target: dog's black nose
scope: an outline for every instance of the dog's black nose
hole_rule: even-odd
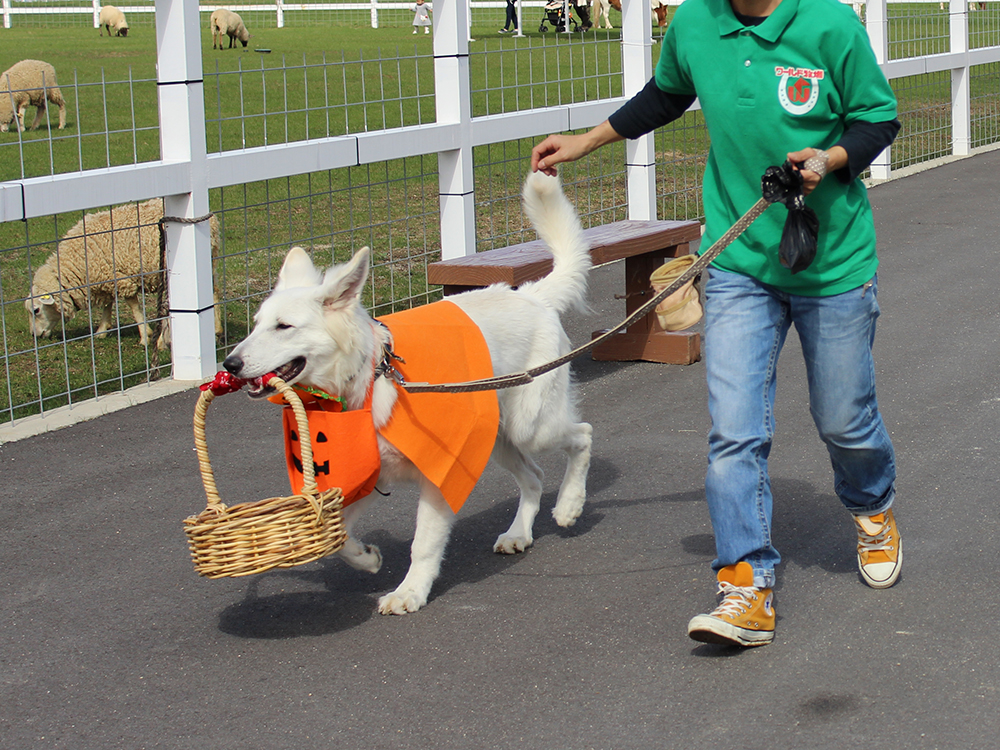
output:
[[[230,355],[223,361],[223,365],[227,371],[234,375],[238,375],[243,367],[243,360],[239,357],[234,355]]]

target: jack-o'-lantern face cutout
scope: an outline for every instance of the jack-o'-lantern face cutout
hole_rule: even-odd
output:
[[[313,455],[313,468],[316,485],[320,491],[338,487],[344,496],[344,505],[371,492],[379,476],[380,460],[376,435],[370,409],[345,412],[331,412],[308,408],[309,437]],[[286,460],[291,488],[294,493],[302,493],[304,476],[299,428],[291,409],[286,407],[283,411],[283,425]]]
[[[295,469],[299,475],[303,475],[303,466],[301,460],[301,450],[299,437],[296,428],[289,431],[288,438],[293,448],[290,453],[290,459]],[[330,463],[328,458],[322,465],[317,464],[314,459],[313,465],[314,467],[314,473],[317,478],[322,475],[330,475]],[[312,444],[315,458],[315,452],[318,448],[322,449],[323,444],[327,443],[328,439],[324,432],[318,431],[312,440]],[[293,447],[300,445],[298,451]]]

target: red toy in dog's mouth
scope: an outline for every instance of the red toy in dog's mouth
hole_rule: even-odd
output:
[[[252,398],[260,398],[269,396],[276,392],[274,388],[267,385],[265,381],[275,376],[288,383],[294,380],[304,369],[307,361],[305,357],[298,357],[267,374],[247,381],[247,393]]]

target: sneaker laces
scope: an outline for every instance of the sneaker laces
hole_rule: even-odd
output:
[[[719,583],[718,594],[723,595],[724,599],[711,614],[715,616],[726,616],[735,617],[743,614],[752,607],[752,601],[756,601],[759,590],[755,587],[740,587],[724,581]]]
[[[888,543],[892,540],[891,531],[891,524],[887,521],[876,535],[870,534],[858,523],[858,544],[863,550],[868,552],[877,551],[894,550],[893,546]]]

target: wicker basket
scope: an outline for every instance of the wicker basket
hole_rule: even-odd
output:
[[[196,571],[201,575],[210,578],[246,576],[276,568],[292,567],[319,559],[341,548],[347,537],[343,523],[341,490],[335,488],[319,493],[315,480],[312,450],[306,413],[294,390],[275,376],[267,383],[282,393],[294,411],[299,428],[304,481],[302,494],[226,506],[220,500],[208,455],[205,434],[205,413],[215,394],[210,390],[203,391],[196,407],[194,421],[195,445],[208,502],[203,512],[185,519],[184,525]]]

